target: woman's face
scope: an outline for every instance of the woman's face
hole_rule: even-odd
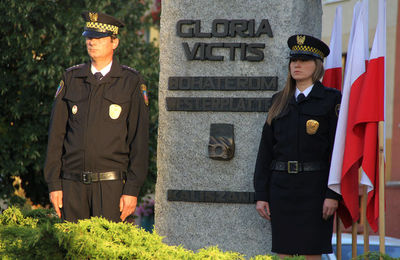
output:
[[[311,81],[312,83],[312,76],[316,68],[316,64],[314,60],[313,59],[309,60],[303,60],[292,58],[291,57],[290,66],[290,71],[292,78],[296,80],[296,82],[303,81]]]

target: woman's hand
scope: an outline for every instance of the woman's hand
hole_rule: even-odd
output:
[[[260,216],[268,220],[271,220],[271,216],[270,212],[269,203],[265,201],[257,201],[256,205],[256,209]]]
[[[323,219],[327,220],[329,217],[333,215],[338,207],[338,201],[334,199],[325,198],[323,205]]]

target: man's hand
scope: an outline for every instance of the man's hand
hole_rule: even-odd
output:
[[[126,195],[122,195],[120,199],[120,210],[121,214],[120,219],[123,221],[130,215],[134,213],[136,208],[137,202],[137,197],[133,196]]]
[[[59,218],[61,218],[61,212],[60,210],[63,206],[63,194],[62,190],[57,190],[59,191],[54,191],[50,192],[50,200]]]
[[[327,198],[324,200],[323,209],[323,219],[327,220],[329,217],[333,215],[338,207],[338,201],[334,199],[331,199]]]
[[[265,201],[257,201],[256,205],[256,209],[260,216],[268,220],[271,220],[271,216],[270,212],[269,203]]]

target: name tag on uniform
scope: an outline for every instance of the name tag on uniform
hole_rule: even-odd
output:
[[[120,106],[116,104],[111,104],[109,108],[109,115],[111,119],[118,119],[122,111],[122,110],[121,106]]]

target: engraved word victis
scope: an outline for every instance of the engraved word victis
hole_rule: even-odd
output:
[[[111,119],[118,119],[122,111],[122,110],[121,106],[120,106],[116,104],[111,104],[109,108],[109,115]]]
[[[319,122],[315,120],[308,120],[306,123],[306,130],[307,134],[312,135],[314,135],[317,131],[319,127]]]

